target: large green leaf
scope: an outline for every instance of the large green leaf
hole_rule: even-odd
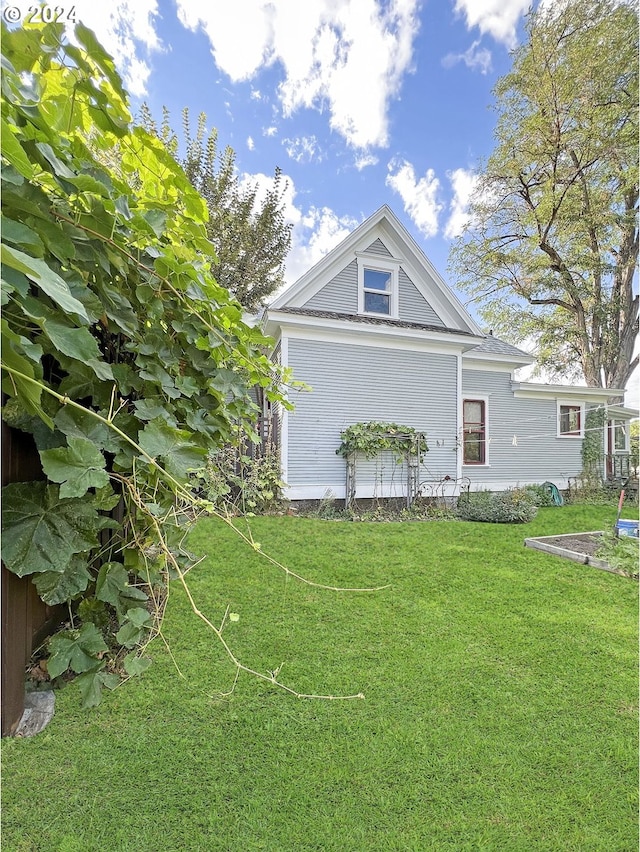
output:
[[[24,342],[29,342],[14,332],[3,317],[1,321],[2,332],[0,341],[2,364],[6,369],[2,384],[3,391],[10,396],[17,397],[26,409],[46,422],[49,427],[53,429],[53,421],[42,409],[42,390],[34,365],[25,355],[31,356],[35,353],[32,344],[25,348]]]
[[[8,569],[19,576],[50,571],[61,573],[65,571],[73,555],[90,550],[97,545],[98,516],[91,504],[82,499],[60,500],[58,486],[48,485],[44,482],[29,482],[8,484],[2,491],[2,558]]]
[[[86,623],[77,631],[65,631],[54,636],[50,641],[51,655],[48,662],[47,669],[52,679],[69,669],[77,673],[87,672],[101,665],[98,655],[108,650],[107,646],[101,634],[93,623]]]
[[[33,581],[40,597],[45,603],[52,606],[71,600],[81,593],[85,591],[91,579],[91,575],[88,570],[85,556],[74,555],[62,573],[50,571],[35,575]]]
[[[19,246],[42,258],[44,251],[44,245],[38,234],[29,227],[22,223],[11,219],[3,215],[0,221],[0,226],[3,240],[15,246]]]
[[[108,80],[118,97],[115,101],[115,105],[122,110],[122,115],[125,120],[129,118],[123,106],[126,99],[126,94],[120,77],[115,69],[113,58],[107,53],[97,39],[93,31],[81,23],[75,29],[75,35],[79,42],[85,50],[89,58],[93,61]]]
[[[36,221],[32,222],[32,226],[37,229],[37,232],[51,254],[63,263],[74,257],[75,253],[74,245],[67,232],[73,228],[71,224],[40,218]]]
[[[84,437],[101,448],[105,448],[109,442],[111,430],[106,424],[95,417],[92,411],[82,411],[75,407],[67,405],[62,407],[55,417],[55,426],[68,437]]]
[[[120,677],[116,674],[100,670],[87,672],[77,677],[77,685],[79,686],[82,698],[82,707],[86,709],[92,707],[97,706],[101,700],[102,687],[104,686],[110,689],[116,688],[120,682]]]
[[[6,121],[3,119],[0,120],[0,129],[2,145],[2,156],[22,175],[28,178],[32,177],[34,170],[34,166],[30,161],[16,136]]]
[[[139,444],[148,455],[155,459],[162,458],[167,471],[179,479],[184,479],[190,470],[196,469],[202,465],[203,459],[206,455],[206,450],[195,445],[189,441],[190,433],[185,430],[176,429],[170,426],[163,420],[159,418],[148,423],[139,435]]]
[[[67,356],[75,359],[89,366],[101,380],[114,381],[113,373],[109,364],[105,363],[101,356],[96,339],[91,334],[88,329],[74,327],[62,322],[48,319],[44,325],[44,330],[57,350]]]
[[[1,249],[1,257],[2,263],[24,274],[33,281],[65,312],[77,315],[88,323],[89,319],[84,306],[71,293],[65,281],[42,260],[30,256],[3,243]]]
[[[96,598],[100,600],[108,603],[117,608],[119,605],[120,594],[126,589],[128,582],[128,573],[121,563],[114,562],[110,562],[102,565],[100,569],[96,583]]]
[[[132,651],[124,658],[124,667],[128,675],[133,676],[138,675],[145,671],[151,664],[151,660],[146,657],[139,657],[136,651]]]
[[[148,599],[146,594],[140,589],[129,584],[129,574],[122,564],[114,562],[104,563],[101,568],[96,583],[96,599],[109,603],[116,609],[119,619],[130,609],[136,609]]]
[[[141,607],[135,607],[127,611],[126,616],[126,620],[116,635],[117,641],[125,647],[131,649],[141,642],[147,632],[152,626],[152,620],[150,615],[147,610]]]
[[[84,496],[89,488],[101,488],[109,484],[109,477],[105,469],[105,458],[92,441],[83,437],[68,437],[68,447],[48,450],[40,452],[43,469],[49,479],[54,482],[61,483],[60,492],[60,499]]]

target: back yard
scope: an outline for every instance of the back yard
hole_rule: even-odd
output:
[[[3,848],[12,852],[223,850],[286,852],[309,850],[457,850],[626,852],[637,848],[637,582],[524,548],[524,537],[601,529],[613,523],[615,508],[567,506],[542,510],[532,523],[510,526],[445,521],[398,524],[347,523],[288,517],[255,518],[250,527],[263,549],[312,580],[330,585],[391,587],[375,593],[338,593],[319,590],[282,575],[215,519],[200,521],[190,538],[191,548],[209,557],[188,576],[198,605],[218,625],[228,604],[240,619],[228,622],[224,635],[244,663],[267,672],[281,666],[280,679],[300,692],[340,694],[365,693],[365,700],[323,701],[297,699],[244,674],[230,697],[216,696],[233,686],[234,673],[213,636],[191,613],[181,588],[172,586],[164,632],[176,664],[159,638],[150,645],[153,664],[146,673],[106,696],[98,708],[83,712],[74,687],[58,692],[55,718],[38,737],[3,742]]]

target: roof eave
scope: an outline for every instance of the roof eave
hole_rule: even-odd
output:
[[[472,350],[465,353],[464,360],[468,362],[474,360],[482,362],[497,362],[517,368],[525,366],[529,366],[535,363],[535,359],[530,356],[524,355],[514,355],[495,353],[480,353]]]
[[[624,396],[626,390],[614,388],[598,388],[583,386],[578,386],[543,384],[512,381],[511,386],[515,396],[550,396],[567,398],[578,397],[586,401],[603,402],[612,397],[619,397]]]
[[[333,318],[312,316],[285,311],[279,311],[272,308],[267,311],[266,331],[272,337],[279,336],[273,333],[273,329],[292,328],[316,328],[336,331],[345,330],[358,334],[371,334],[389,337],[401,337],[417,340],[422,339],[461,346],[463,352],[478,346],[485,339],[461,330],[449,329],[441,332],[431,329],[414,328],[389,324],[371,324],[347,317]]]

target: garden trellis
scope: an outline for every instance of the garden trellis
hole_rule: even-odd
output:
[[[392,423],[369,422],[354,424],[341,432],[341,445],[335,452],[345,458],[346,468],[345,493],[345,506],[350,509],[355,503],[357,487],[358,458],[368,460],[377,459],[375,475],[376,483],[383,484],[382,480],[385,467],[380,461],[386,452],[391,455],[391,475],[389,479],[389,496],[393,496],[393,486],[396,480],[395,474],[400,466],[404,497],[409,508],[419,493],[420,475],[420,468],[424,455],[428,450],[426,434],[413,428]]]

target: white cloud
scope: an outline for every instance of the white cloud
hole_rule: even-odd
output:
[[[292,248],[287,262],[286,277],[288,282],[292,283],[296,280],[343,240],[360,223],[356,219],[346,216],[340,217],[332,209],[325,207],[320,208],[312,207],[294,223],[292,235]]]
[[[305,210],[295,203],[296,192],[293,180],[285,174],[281,174],[281,182],[285,189],[283,195],[283,210],[285,222],[293,226],[291,249],[286,261],[285,286],[289,286],[347,236],[359,223],[355,218],[345,216],[341,217],[327,207],[319,208],[312,206]],[[269,189],[273,188],[273,177],[262,173],[246,174],[239,176],[240,187],[258,186],[255,205],[259,205]]]
[[[511,49],[515,47],[517,43],[516,29],[520,18],[526,13],[531,4],[531,0],[456,0],[455,7],[455,13],[465,15],[467,28],[471,29],[477,26],[482,34],[488,33],[496,40]]]
[[[269,11],[266,4],[260,0],[236,0],[232,3],[212,3],[208,0],[176,0],[178,19],[183,26],[194,31],[202,28],[208,37],[212,47],[212,52],[217,65],[234,81],[250,79],[260,66],[271,62],[269,46],[271,36],[270,32]]]
[[[376,156],[366,152],[356,156],[354,163],[355,168],[359,171],[361,171],[365,168],[376,165],[379,161],[379,158]]]
[[[117,67],[123,79],[125,87],[133,96],[142,97],[145,93],[150,70],[145,58],[151,51],[163,49],[154,25],[159,13],[157,0],[111,0],[101,3],[94,0],[78,0],[74,3],[76,11],[76,19],[94,31],[101,44],[114,58]]]
[[[272,137],[276,135],[277,133],[277,129],[274,125],[264,129],[263,131],[263,135],[268,137]]]
[[[433,170],[428,168],[423,177],[417,179],[414,167],[405,160],[394,159],[389,163],[386,184],[399,194],[402,199],[405,211],[423,235],[428,238],[436,235],[438,231],[438,218],[443,206],[438,200],[440,183]]]
[[[492,69],[492,56],[490,51],[485,48],[478,49],[480,42],[478,39],[472,43],[468,50],[461,54],[448,53],[442,60],[442,64],[445,68],[449,68],[461,61],[465,63],[471,70],[478,70],[483,74],[487,74]]]
[[[202,28],[208,36],[216,63],[233,81],[249,80],[265,67],[278,62],[284,71],[284,79],[278,92],[284,115],[288,116],[302,108],[329,109],[329,125],[353,147],[384,146],[388,143],[388,107],[390,101],[399,91],[404,75],[412,70],[413,42],[419,28],[418,9],[420,0],[327,0],[237,0],[232,4],[212,4],[206,0],[176,0],[180,22],[192,30]]]
[[[298,163],[321,162],[324,158],[323,154],[319,147],[317,138],[314,135],[309,137],[299,137],[295,139],[284,139],[283,144],[289,157]]]
[[[447,173],[453,189],[453,197],[450,203],[450,215],[444,230],[444,236],[449,239],[453,239],[461,234],[470,219],[468,209],[471,198],[478,185],[478,176],[472,171],[460,168]]]

